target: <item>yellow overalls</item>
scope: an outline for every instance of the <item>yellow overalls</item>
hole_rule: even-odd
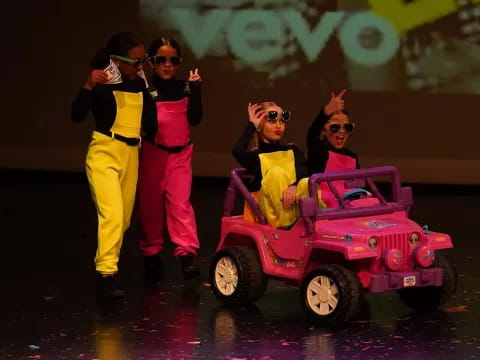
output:
[[[259,154],[262,176],[261,187],[259,193],[259,206],[267,221],[270,225],[276,228],[288,226],[294,223],[298,217],[298,207],[294,204],[286,209],[281,201],[283,192],[292,184],[296,181],[295,160],[293,150],[286,150]],[[296,199],[302,198],[308,196],[308,178],[302,178],[297,184]]]
[[[98,246],[95,261],[97,273],[106,274],[115,274],[118,270],[117,266],[124,233],[129,226],[135,199],[138,171],[138,146],[131,146],[121,141],[98,132],[94,131],[89,147],[86,162],[86,170],[92,195],[98,214]],[[119,91],[113,91],[114,96],[117,107],[115,120],[110,131],[128,138],[140,138],[143,104],[143,92],[134,93]]]

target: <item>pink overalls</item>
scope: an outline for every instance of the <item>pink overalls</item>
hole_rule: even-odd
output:
[[[178,101],[156,102],[158,129],[155,139],[155,145],[147,141],[142,144],[139,174],[139,202],[140,218],[144,236],[140,243],[140,249],[146,257],[159,253],[163,249],[164,217],[166,217],[167,226],[172,242],[177,245],[174,251],[174,256],[196,255],[199,248],[194,211],[190,202],[192,175],[191,159],[194,145],[190,143],[190,129],[187,117],[187,111],[189,98],[186,97]]]
[[[341,154],[331,151],[329,151],[327,163],[325,169],[325,173],[339,171],[353,170],[356,169],[356,159],[346,155]],[[338,207],[338,202],[326,183],[322,182],[320,185],[321,194],[318,195],[325,204],[327,208]],[[344,186],[345,184],[343,180],[331,182],[335,188],[341,196],[348,191]]]

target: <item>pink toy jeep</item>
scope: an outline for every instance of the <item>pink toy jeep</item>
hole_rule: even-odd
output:
[[[379,292],[395,289],[403,301],[408,305],[415,308],[435,307],[445,302],[455,291],[457,279],[455,269],[444,257],[439,254],[439,250],[453,247],[449,235],[430,231],[409,219],[408,214],[412,201],[411,188],[401,186],[397,169],[390,166],[341,172],[316,174],[309,179],[309,197],[299,200],[300,218],[290,230],[275,229],[267,224],[256,201],[249,192],[244,182],[249,176],[244,169],[233,169],[225,201],[221,229],[221,238],[211,264],[210,277],[213,292],[224,302],[232,304],[246,304],[259,299],[265,291],[268,277],[281,279],[290,284],[300,287],[302,302],[307,312],[317,318],[330,322],[348,321],[356,313],[362,300],[362,291]],[[335,208],[319,208],[317,190],[321,182],[326,182],[339,205]],[[242,215],[232,216],[235,199],[239,192],[254,212],[256,222],[248,221]],[[380,177],[383,183],[388,178],[391,184],[391,191],[384,191],[389,195],[382,195],[374,181]],[[363,188],[368,190],[354,190],[341,196],[335,188],[340,182],[345,189]]]

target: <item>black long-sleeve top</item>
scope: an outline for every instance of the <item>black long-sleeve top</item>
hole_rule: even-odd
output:
[[[113,91],[118,91],[134,93],[142,92],[143,96],[142,121],[142,126],[143,132],[149,136],[156,133],[157,128],[156,115],[156,110],[150,95],[147,90],[143,79],[139,78],[132,80],[123,80],[123,82],[118,84],[99,84],[91,90],[81,88],[71,107],[71,117],[74,122],[80,122],[84,120],[91,109],[95,120],[95,130],[104,133],[109,132],[116,118],[117,106]]]
[[[325,113],[323,108],[314,120],[309,129],[307,135],[308,163],[308,171],[309,175],[324,172],[329,158],[329,152],[333,152],[355,158],[357,170],[360,166],[358,156],[352,151],[347,148],[336,149],[326,140],[320,139],[320,135],[322,130],[329,119],[329,118]]]
[[[174,79],[165,80],[155,75],[152,78],[152,84],[157,96],[155,97],[155,101],[179,101],[186,97],[189,97],[189,102],[187,112],[187,118],[190,125],[193,126],[200,124],[203,116],[203,109],[201,95],[201,81],[185,81]]]
[[[249,191],[258,191],[261,186],[262,176],[260,159],[259,154],[266,153],[270,153],[278,151],[282,151],[293,150],[295,162],[296,180],[292,185],[296,185],[299,180],[307,176],[307,163],[303,152],[298,147],[293,144],[283,145],[278,142],[272,143],[267,143],[260,141],[257,149],[249,150],[249,147],[252,137],[257,129],[255,127],[250,121],[241,136],[234,145],[232,152],[233,156],[241,166],[247,169],[250,173],[254,175],[254,179],[252,183],[249,187]]]

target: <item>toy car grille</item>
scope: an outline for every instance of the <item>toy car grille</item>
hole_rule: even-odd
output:
[[[383,251],[391,249],[397,249],[401,251],[403,256],[406,261],[405,265],[410,267],[411,263],[410,254],[411,250],[408,239],[410,234],[404,233],[402,234],[392,234],[381,236],[379,238],[379,244],[380,252],[383,253]]]

